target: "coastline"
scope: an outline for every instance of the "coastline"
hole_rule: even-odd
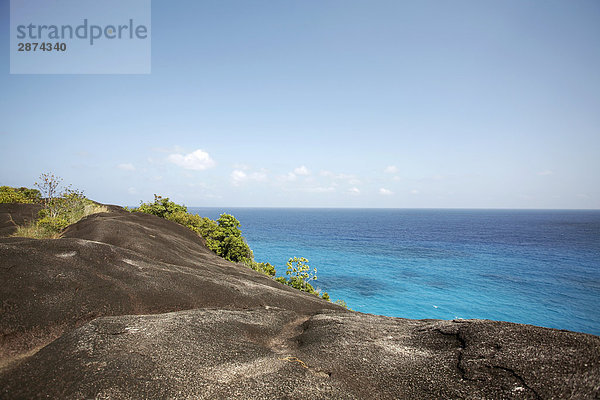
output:
[[[588,397],[597,395],[600,365],[600,336],[509,323],[478,320],[416,320],[378,316],[346,310],[319,298],[278,283],[263,274],[216,256],[194,232],[176,223],[152,215],[127,212],[115,206],[107,206],[108,212],[93,214],[68,227],[58,239],[0,238],[1,273],[4,281],[16,284],[1,286],[0,293],[4,310],[0,318],[2,328],[0,384],[3,398],[158,397],[199,398],[307,398],[336,398],[461,397],[515,398]]]

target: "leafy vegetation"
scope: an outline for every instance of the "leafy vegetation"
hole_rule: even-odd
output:
[[[334,302],[334,303],[340,306],[349,310],[351,310],[347,305],[345,301],[340,299],[339,299]]]
[[[26,226],[19,226],[14,236],[38,238],[57,238],[64,228],[78,221],[84,217],[95,213],[108,211],[106,207],[101,206],[85,197],[83,192],[68,186],[59,191],[62,179],[52,174],[41,174],[39,182],[34,183],[39,190],[35,189],[21,188],[17,189],[8,187],[1,192],[8,194],[4,197],[18,203],[41,203],[44,207],[40,211],[36,221]]]
[[[24,203],[28,204],[33,203],[38,203],[42,201],[41,194],[39,190],[26,188],[27,187],[15,188],[7,186],[0,186],[0,203]]]
[[[173,202],[169,201],[169,198],[164,198],[161,196],[154,195],[154,202],[150,203],[143,203],[137,208],[132,210],[134,211],[141,212],[158,216],[162,218],[167,218],[173,214],[178,213],[183,213],[187,214],[187,207],[177,204]]]
[[[216,220],[189,213],[186,206],[177,204],[166,198],[155,194],[153,203],[143,203],[137,208],[126,210],[134,212],[142,212],[158,216],[180,224],[192,230],[205,239],[207,247],[218,255],[230,261],[242,263],[252,269],[274,278],[276,274],[276,268],[268,262],[255,262],[253,253],[242,235],[240,222],[232,215],[224,213]],[[277,277],[276,281],[306,292],[319,296],[325,300],[330,301],[329,295],[314,288],[309,282],[317,280],[317,269],[309,267],[307,259],[295,257],[288,260],[286,273],[287,277]]]
[[[330,302],[330,298],[327,292],[321,292],[316,290],[309,282],[317,280],[317,269],[315,266],[311,271],[311,267],[308,264],[309,261],[303,257],[294,257],[289,259],[286,265],[287,267],[286,274],[289,278],[280,277],[276,278],[277,281],[302,291],[317,295]]]
[[[166,198],[156,195],[153,203],[141,203],[140,207],[131,210],[135,212],[142,212],[155,215],[178,223],[189,228],[203,237],[206,241],[207,246],[218,255],[230,261],[248,263],[253,260],[253,254],[241,234],[240,223],[236,218],[228,214],[223,214],[215,221],[208,218],[191,214],[187,212],[187,207],[175,203]]]
[[[204,238],[209,249],[229,261],[241,263],[254,270],[273,278],[278,282],[331,301],[328,294],[315,289],[310,282],[318,280],[316,267],[311,270],[307,259],[300,257],[290,258],[287,263],[286,277],[276,277],[276,268],[271,263],[254,261],[254,254],[242,236],[241,223],[232,215],[224,213],[215,221],[208,218],[189,213],[186,206],[177,204],[161,196],[154,195],[154,202],[141,203],[139,207],[131,209],[125,207],[126,211],[147,213],[167,219],[185,226]],[[58,238],[63,229],[88,215],[101,212],[108,212],[107,208],[87,199],[82,192],[69,186],[64,187],[60,190],[62,179],[52,174],[44,173],[34,185],[39,189],[17,188],[6,186],[0,186],[0,203],[42,203],[43,207],[36,221],[26,226],[19,226],[14,236],[37,238]],[[339,299],[336,303],[346,307],[345,302]]]

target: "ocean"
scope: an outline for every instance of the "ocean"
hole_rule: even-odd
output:
[[[343,299],[352,310],[374,314],[415,319],[440,319],[475,318],[507,321],[589,333],[600,335],[600,211],[530,210],[374,209],[208,208],[189,207],[190,212],[216,219],[223,211],[233,215],[242,223],[242,231],[257,261],[269,262],[277,267],[277,276],[285,276],[287,259],[295,256],[307,258],[311,267],[318,267],[316,286],[328,292],[333,300]]]

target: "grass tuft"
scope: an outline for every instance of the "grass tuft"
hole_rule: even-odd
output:
[[[24,226],[18,226],[16,232],[11,236],[16,237],[22,237],[40,239],[56,239],[60,237],[61,232],[50,228],[46,225],[40,224],[37,221]],[[109,211],[107,207],[93,203],[89,203],[84,206],[81,211],[69,215],[69,225],[77,222],[83,218],[90,215]]]

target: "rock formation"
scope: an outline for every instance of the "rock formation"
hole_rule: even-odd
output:
[[[501,322],[477,320],[443,321],[393,318],[352,312],[279,283],[246,267],[223,260],[207,249],[202,239],[183,226],[151,215],[131,213],[110,205],[110,212],[92,215],[67,228],[60,239],[42,240],[11,237],[0,238],[0,301],[0,399],[55,398],[67,399],[94,398],[134,399],[141,398],[341,399],[450,398],[598,398],[600,394],[600,336]],[[0,205],[0,233],[12,233],[14,224],[35,215],[34,206]]]

